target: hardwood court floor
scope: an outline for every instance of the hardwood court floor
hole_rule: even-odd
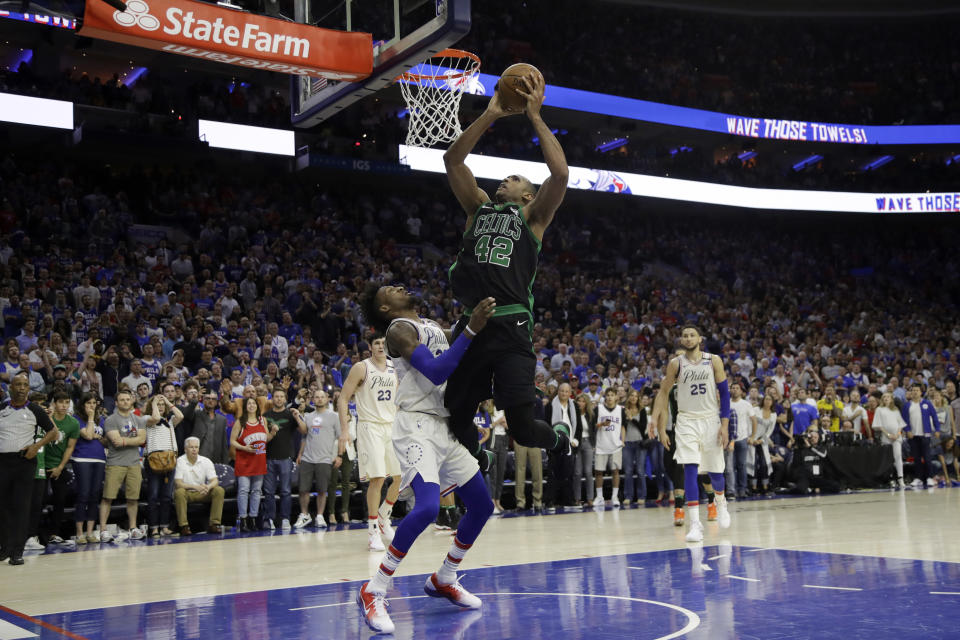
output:
[[[805,637],[913,637],[901,627],[917,615],[926,637],[951,637],[953,623],[938,617],[960,604],[960,536],[960,491],[940,489],[926,492],[870,492],[847,495],[746,501],[731,504],[732,527],[725,531],[708,522],[703,545],[686,545],[667,508],[641,508],[493,518],[462,564],[467,588],[486,595],[483,615],[447,614],[441,603],[423,599],[422,582],[441,562],[451,542],[450,532],[425,531],[396,573],[392,615],[398,624],[397,637],[421,637],[421,632],[463,638],[547,637],[557,633],[587,637]],[[358,583],[374,572],[382,554],[367,552],[363,527],[254,535],[194,536],[192,540],[94,545],[28,557],[26,566],[0,568],[0,639],[44,637],[123,638],[203,638],[208,637],[267,638],[369,637],[352,602]],[[757,631],[759,604],[776,620],[793,620],[780,636],[775,625],[765,632]],[[891,618],[890,635],[863,620],[868,610],[880,608]],[[512,611],[526,597],[533,617],[513,613],[502,595]],[[651,626],[621,628],[625,620],[647,619]],[[784,593],[792,593],[788,603],[776,600]],[[536,620],[535,634],[524,632]]]

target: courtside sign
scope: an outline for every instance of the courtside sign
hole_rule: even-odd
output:
[[[371,74],[373,61],[372,34],[324,29],[189,0],[129,0],[126,12],[120,12],[103,2],[87,2],[80,34],[86,36],[251,68],[283,73],[349,81],[361,80]]]

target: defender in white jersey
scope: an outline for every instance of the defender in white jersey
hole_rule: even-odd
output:
[[[689,325],[683,327],[680,340],[683,352],[669,362],[655,402],[652,417],[653,424],[658,426],[661,441],[668,450],[671,443],[660,415],[668,411],[669,390],[676,384],[677,417],[675,425],[676,450],[674,454],[675,461],[684,466],[684,485],[687,504],[687,520],[691,526],[685,539],[690,542],[698,542],[703,540],[703,526],[699,519],[699,492],[696,477],[701,470],[709,473],[716,495],[715,502],[721,528],[729,527],[730,519],[724,495],[724,449],[728,446],[729,435],[730,395],[725,371],[721,360],[718,356],[702,352],[700,348],[701,337],[697,327]]]
[[[415,495],[415,506],[400,524],[375,576],[361,587],[356,599],[367,623],[375,632],[390,633],[395,629],[386,609],[386,592],[392,576],[416,539],[437,516],[441,495],[455,491],[468,509],[458,525],[455,538],[440,568],[426,580],[424,591],[428,596],[446,599],[461,608],[479,609],[483,602],[461,587],[456,573],[461,561],[476,539],[493,510],[493,503],[476,460],[452,434],[444,401],[446,382],[465,354],[474,336],[485,327],[495,308],[494,300],[488,297],[475,306],[468,324],[451,346],[449,333],[434,322],[417,317],[418,301],[401,287],[370,287],[361,298],[366,320],[379,331],[385,331],[387,348],[395,363],[398,381],[396,397],[397,413],[393,428],[393,445],[400,463],[403,488],[410,487]]]
[[[350,401],[355,400],[357,414],[357,448],[360,481],[369,481],[366,493],[368,520],[368,549],[372,551],[384,551],[381,534],[389,540],[393,538],[393,530],[390,519],[392,509],[400,490],[400,468],[392,443],[392,427],[396,413],[397,377],[393,362],[387,357],[382,336],[371,340],[371,357],[352,366],[338,399],[338,411],[341,429],[341,440],[346,448],[349,443]],[[384,482],[388,475],[392,480],[382,506],[380,502]]]

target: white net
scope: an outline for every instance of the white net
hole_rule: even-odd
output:
[[[408,109],[408,128],[406,144],[410,146],[426,147],[454,141],[462,132],[458,114],[460,101],[464,92],[483,92],[478,80],[480,61],[475,55],[461,51],[448,49],[439,53],[431,59],[412,68],[398,78],[402,93]]]

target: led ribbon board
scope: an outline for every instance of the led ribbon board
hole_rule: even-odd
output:
[[[210,147],[289,156],[295,155],[295,137],[293,131],[234,124],[200,119],[198,123],[198,131],[200,140],[207,142]]]
[[[74,105],[70,102],[38,98],[14,94],[0,93],[0,121],[21,124],[73,130],[74,126]]]
[[[545,104],[550,106],[629,119],[753,138],[863,145],[868,144],[900,145],[913,144],[946,144],[960,142],[960,125],[871,126],[792,120],[768,117],[761,118],[747,117],[659,103],[551,85],[545,85]],[[464,93],[492,96],[499,77],[481,73],[465,88]],[[435,75],[442,75],[446,70],[435,66]]]
[[[915,213],[960,211],[960,193],[861,193],[751,188],[577,167],[570,167],[568,188],[745,208],[773,210],[871,213],[886,212],[902,212]],[[477,178],[500,180],[509,175],[522,175],[540,185],[550,174],[545,164],[505,158],[470,154],[465,162]],[[399,145],[400,162],[417,171],[444,173],[443,150],[429,149]]]

